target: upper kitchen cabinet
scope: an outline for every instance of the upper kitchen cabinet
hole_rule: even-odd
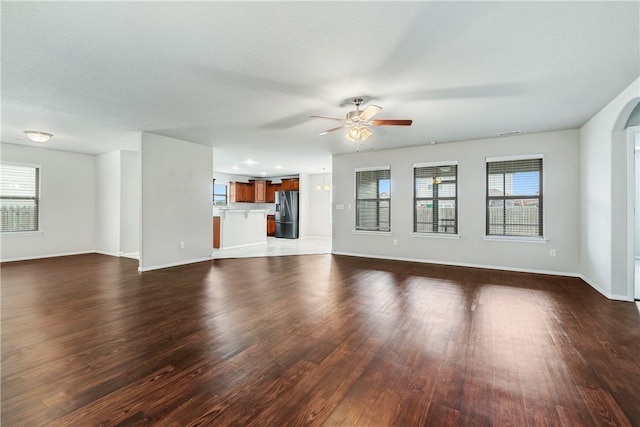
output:
[[[281,191],[281,184],[273,184],[269,181],[267,184],[266,189],[266,202],[269,203],[274,203],[275,201],[275,194],[277,191]]]
[[[242,202],[249,203],[275,203],[275,193],[279,191],[299,191],[299,178],[281,178],[282,183],[274,184],[269,180],[251,179],[249,183],[241,182],[229,182],[229,199],[231,203],[238,203]]]
[[[270,186],[271,181],[263,180],[250,180],[253,186],[254,192],[254,197],[253,202],[258,203],[265,203],[269,201],[267,196],[268,190],[269,184]]]
[[[229,188],[229,196],[232,203],[242,202],[246,202],[253,203],[255,198],[254,189],[254,185],[251,183],[235,182],[231,182]]]
[[[299,178],[282,178],[282,191],[299,191]]]

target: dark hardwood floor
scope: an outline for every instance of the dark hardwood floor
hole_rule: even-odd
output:
[[[640,426],[640,314],[638,304],[609,301],[579,279],[340,256],[321,255],[219,260],[138,274],[137,261],[94,254],[1,264],[2,293],[2,426],[256,425],[261,426],[310,425],[339,426],[510,426]]]

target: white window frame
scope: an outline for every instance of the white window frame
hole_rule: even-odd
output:
[[[42,166],[39,164],[35,164],[12,162],[2,161],[0,164],[8,166],[16,166],[37,169],[36,178],[36,192],[37,220],[37,229],[33,230],[17,231],[0,231],[0,235],[5,236],[18,236],[39,235],[43,234],[42,229],[42,223],[41,221],[42,217],[41,212],[42,202]]]
[[[389,197],[389,230],[367,230],[358,228],[358,179],[357,181],[358,172],[374,171],[391,170],[391,166],[389,165],[382,166],[360,167],[354,169],[354,190],[355,212],[353,234],[383,235],[391,235],[391,197]],[[392,194],[391,187],[392,187],[390,178],[389,189],[389,194]]]
[[[224,184],[222,183],[216,184],[214,179],[212,197],[213,206],[216,207],[224,207],[229,205],[229,184]],[[216,185],[225,187],[225,204],[223,205],[219,205],[215,203],[215,197],[216,195],[220,196],[221,194],[220,193],[216,193],[215,190]]]
[[[459,167],[457,159],[450,161],[444,161],[430,162],[414,163],[412,166],[412,180],[413,196],[412,200],[413,204],[412,212],[413,216],[412,223],[412,228],[411,237],[426,237],[447,238],[460,239],[459,226],[458,196],[459,192],[458,179],[458,170],[456,173],[456,194],[455,198],[456,220],[456,233],[436,232],[420,232],[414,230],[416,210],[415,202],[416,204],[415,184],[415,169],[425,167],[452,166]]]
[[[485,160],[485,166],[484,170],[485,182],[484,188],[486,193],[488,186],[488,177],[486,165],[491,162],[542,159],[542,180],[541,184],[542,198],[542,236],[522,236],[500,235],[487,235],[486,232],[488,219],[487,214],[488,195],[485,193],[485,233],[484,240],[491,241],[534,243],[546,243],[548,240],[546,236],[547,213],[544,188],[546,188],[546,162],[543,154],[530,154],[494,157],[487,157]]]

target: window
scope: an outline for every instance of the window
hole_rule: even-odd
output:
[[[447,163],[414,164],[414,232],[457,234],[457,162],[445,162]]]
[[[39,227],[39,168],[32,166],[23,166],[3,164],[0,167],[0,232],[15,232],[38,231]]]
[[[487,192],[486,235],[491,236],[520,236],[539,237],[543,235],[542,157],[508,160],[495,160],[487,159]]]
[[[390,167],[381,167],[380,168],[361,170],[356,170],[356,230],[371,231],[382,231],[386,232],[390,231]]]
[[[227,201],[227,185],[221,184],[214,184],[213,201],[214,206],[227,206],[228,202]]]

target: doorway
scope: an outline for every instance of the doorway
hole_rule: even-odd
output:
[[[628,136],[632,150],[632,167],[629,174],[631,179],[633,179],[630,192],[632,197],[629,203],[633,210],[633,228],[634,232],[633,247],[633,260],[632,264],[634,283],[634,300],[640,300],[640,126],[628,128]]]

